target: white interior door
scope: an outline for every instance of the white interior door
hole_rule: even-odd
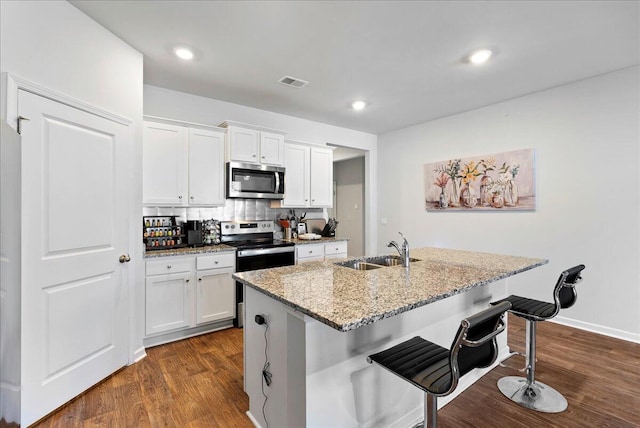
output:
[[[126,152],[129,133],[126,125],[20,90],[18,94],[18,113],[30,121],[22,123],[22,238],[22,288],[23,325],[22,352],[22,425],[26,427],[126,364],[128,336],[126,273],[127,265],[119,263],[119,256],[127,252],[127,213]]]

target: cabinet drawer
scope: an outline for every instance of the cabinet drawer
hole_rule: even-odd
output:
[[[146,276],[182,272],[188,272],[194,269],[194,258],[182,258],[178,259],[168,258],[164,259],[151,261],[146,261]]]
[[[209,269],[226,268],[228,267],[235,268],[235,252],[227,252],[219,254],[203,256],[198,256],[196,260],[196,269],[199,270]]]
[[[343,253],[347,254],[347,245],[348,245],[347,241],[336,241],[338,242],[325,243],[325,255],[329,256],[330,255],[338,254]]]
[[[308,244],[302,245],[296,247],[297,254],[298,258],[317,257],[324,257],[324,244]]]

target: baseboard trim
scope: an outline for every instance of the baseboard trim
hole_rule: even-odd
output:
[[[161,333],[154,336],[148,336],[143,339],[143,344],[145,348],[156,346],[164,344],[197,336],[199,335],[233,327],[233,319],[223,320],[225,321],[214,322],[195,327],[171,331],[167,333]]]
[[[261,427],[258,422],[253,416],[249,410],[245,412],[248,417],[249,418],[256,428],[261,428]]]
[[[133,362],[130,364],[134,364],[138,362],[147,356],[144,345],[143,347],[142,345],[141,347],[134,351],[133,358]]]
[[[640,343],[640,333],[636,333],[607,327],[591,323],[576,320],[560,316],[557,316],[549,321],[559,324],[607,336],[635,343]]]

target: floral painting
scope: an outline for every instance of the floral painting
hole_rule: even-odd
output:
[[[523,149],[515,151],[479,156],[471,158],[452,159],[444,161],[424,164],[426,210],[493,210],[497,211],[518,210],[535,210],[534,149]]]

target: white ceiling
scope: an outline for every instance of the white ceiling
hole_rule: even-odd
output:
[[[486,105],[638,64],[640,55],[639,1],[412,1],[79,1],[70,2],[144,55],[144,82],[148,84],[376,134],[473,109]],[[485,46],[497,52],[490,62],[480,67],[464,63],[463,56]],[[178,60],[171,52],[177,43],[194,47],[196,58],[189,63]],[[277,82],[285,74],[309,81],[309,85],[301,89],[287,87]],[[364,99],[370,106],[357,113],[349,107],[355,99]]]

